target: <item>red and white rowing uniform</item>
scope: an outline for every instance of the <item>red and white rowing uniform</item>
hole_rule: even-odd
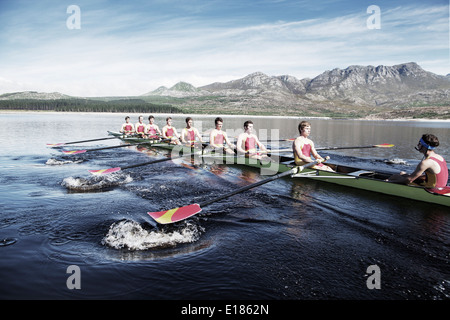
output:
[[[137,133],[141,133],[144,134],[145,125],[143,124],[137,124],[136,127],[136,131]]]
[[[159,138],[157,134],[157,129],[152,126],[150,126],[148,130],[148,133],[147,133],[151,139],[155,139]]]
[[[257,153],[256,145],[256,141],[255,137],[251,136],[250,136],[248,137],[247,137],[244,143],[244,149],[246,152],[246,156],[259,155],[259,153]]]
[[[125,124],[123,130],[124,128],[124,133],[127,134],[131,134],[133,131],[133,126],[130,124]]]
[[[223,146],[224,140],[224,136],[222,132],[217,132],[217,133],[213,138],[214,145],[221,146]]]
[[[174,133],[174,132],[173,128],[166,128],[165,135],[166,137],[171,138],[173,137]]]
[[[190,145],[194,145],[195,141],[195,133],[194,129],[190,129],[184,128],[184,132],[186,135],[188,139],[187,140],[188,143],[190,143]]]
[[[445,187],[447,185],[448,177],[448,170],[447,165],[445,160],[441,161],[435,157],[428,158],[434,161],[438,164],[440,168],[440,172],[438,174],[434,174],[427,171],[425,171],[426,179],[425,185],[424,186],[428,187],[441,188]]]
[[[304,156],[311,158],[311,146],[308,142],[308,144],[303,144],[301,147],[301,151]],[[294,158],[295,164],[300,166],[305,164],[302,159],[301,160],[295,152],[294,154]],[[318,164],[313,167],[320,167],[325,166],[321,163]]]

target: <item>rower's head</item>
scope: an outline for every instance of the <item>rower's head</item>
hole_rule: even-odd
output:
[[[153,123],[154,121],[154,117],[155,116],[151,115],[148,117],[149,123]]]
[[[221,117],[217,117],[215,120],[215,123],[216,129],[220,130],[222,128],[223,124],[223,119]]]
[[[169,125],[171,125],[172,121],[172,118],[171,117],[167,117],[166,119],[166,123]]]
[[[127,117],[126,115],[125,120],[127,123],[130,121],[130,117],[128,116]]]
[[[186,124],[188,128],[192,127],[193,123],[193,119],[191,117],[187,117],[185,120]]]
[[[435,135],[431,134],[424,134],[419,141],[418,144],[415,149],[418,151],[426,153],[429,150],[433,150],[437,147],[439,146],[439,141],[438,139]]]
[[[249,120],[245,122],[244,125],[244,131],[252,132],[253,130],[253,122],[250,120]]]
[[[143,121],[143,116],[142,115],[138,117],[138,120],[141,124]]]
[[[301,136],[302,135],[304,134],[309,135],[311,130],[311,124],[307,121],[301,121],[298,127],[298,130]]]

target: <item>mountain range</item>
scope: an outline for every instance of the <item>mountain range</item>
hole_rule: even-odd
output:
[[[350,114],[355,113],[369,115],[398,114],[402,113],[406,116],[419,112],[433,114],[438,117],[446,118],[450,117],[450,74],[442,76],[424,70],[416,63],[411,62],[390,66],[361,66],[355,65],[342,69],[336,68],[325,72],[312,79],[308,78],[298,79],[289,75],[269,76],[261,72],[255,72],[243,78],[223,83],[214,83],[197,88],[185,82],[180,82],[170,88],[161,87],[142,96],[166,96],[180,98],[187,98],[191,104],[196,96],[198,104],[217,104],[220,99],[222,107],[226,108],[231,106],[264,110],[276,109],[285,114],[294,112],[309,112],[309,114],[332,113]]]
[[[363,66],[355,65],[342,69],[337,68],[326,71],[312,79],[308,78],[300,79],[289,75],[269,76],[261,72],[256,72],[239,79],[222,83],[218,82],[203,86],[197,87],[185,82],[180,82],[169,88],[162,86],[138,97],[147,100],[151,100],[164,98],[168,103],[177,105],[187,112],[198,113],[210,113],[219,110],[223,113],[273,114],[284,115],[338,116],[384,118],[415,117],[419,116],[445,119],[450,118],[450,74],[444,76],[425,71],[415,61],[391,66]],[[26,96],[38,99],[53,99],[63,95],[56,93],[48,94],[24,92],[20,93],[0,95],[0,99],[15,99]]]

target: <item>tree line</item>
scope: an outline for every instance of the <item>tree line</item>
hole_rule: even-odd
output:
[[[182,113],[182,110],[176,107],[169,105],[159,104],[155,104],[139,99],[125,99],[108,101],[104,101],[88,99],[62,99],[46,100],[26,99],[0,100],[0,110],[19,110],[42,111],[80,112],[120,112],[143,113]]]

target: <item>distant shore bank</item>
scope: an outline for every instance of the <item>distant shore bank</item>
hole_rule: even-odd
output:
[[[200,114],[192,113],[194,114],[168,113],[152,113],[150,114],[161,116],[186,117],[187,116],[215,117],[219,116],[225,118],[231,117],[248,118],[274,118],[281,119],[279,118],[296,119],[311,119],[334,120],[349,120],[372,121],[403,121],[426,122],[450,122],[450,119],[406,118],[400,118],[388,119],[371,117],[359,118],[340,118],[322,117],[300,116],[256,115],[250,115],[212,114]],[[67,111],[69,112],[61,111],[49,111],[41,110],[43,111],[31,110],[0,110],[0,114],[28,113],[64,114],[76,114],[99,115],[105,114],[114,115],[135,115],[136,117],[144,113],[137,113],[133,112],[129,113],[121,112],[114,113],[110,112],[79,112]]]

